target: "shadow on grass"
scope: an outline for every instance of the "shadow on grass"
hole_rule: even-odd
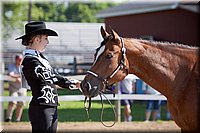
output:
[[[99,108],[91,108],[89,111],[89,116],[90,116],[89,120],[86,111],[83,109],[85,108],[66,108],[58,109],[58,118],[59,122],[81,122],[85,121],[98,122],[101,120],[101,107]],[[134,101],[134,103],[131,108],[132,111],[133,121],[144,121],[145,119],[146,102],[138,101]],[[105,109],[104,107],[103,120],[104,121],[113,121],[114,119],[114,113],[111,107],[106,107]],[[21,121],[23,122],[27,122],[29,121],[28,114],[28,110],[26,107],[23,111],[23,115]],[[162,105],[164,106],[161,106],[161,116],[162,120],[166,120],[166,105]],[[122,105],[121,112],[121,121],[123,121],[124,117],[124,108]],[[15,119],[15,111],[13,114],[13,122]],[[5,119],[6,110],[5,108],[4,111],[4,117]],[[100,101],[94,101],[94,103],[97,102],[97,103]]]
[[[84,109],[59,109],[58,112],[58,116],[59,122],[76,122],[91,121],[96,122],[100,121],[101,117],[100,115],[101,113],[101,109],[90,109],[89,112],[89,119],[86,112]],[[103,117],[103,121],[113,121],[114,119],[114,114],[112,110],[108,108],[105,108],[104,111]],[[21,121],[23,122],[27,122],[29,121],[28,114],[28,109],[24,109],[23,111],[23,115]],[[12,121],[15,121],[16,115],[15,117],[15,112],[14,110],[13,119]],[[4,117],[5,119],[6,110],[5,108],[4,111]]]

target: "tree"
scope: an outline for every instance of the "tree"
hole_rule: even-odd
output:
[[[66,9],[66,6],[62,3],[45,2],[41,3],[34,3],[33,5],[32,16],[32,20],[36,21],[40,21],[55,22],[66,22],[67,20],[67,19],[64,13],[65,13]]]
[[[77,3],[70,3],[66,11],[66,15],[68,19],[68,21],[75,22],[96,22],[96,20],[92,14],[91,10],[90,10],[88,5],[87,4]]]
[[[3,39],[5,40],[10,37],[14,30],[19,29],[23,29],[22,26],[23,28],[23,24],[22,22],[26,20],[27,20],[27,13],[23,11],[26,10],[28,10],[28,3],[4,3],[6,2],[2,3],[3,7],[2,15],[3,21],[2,20],[3,26],[2,25],[3,29],[2,27],[3,35]]]
[[[92,2],[88,3],[74,2],[70,2],[66,11],[66,16],[69,22],[103,22],[103,20],[101,19],[97,19],[95,15],[97,15],[95,14],[101,10],[111,7],[116,5],[116,3],[100,3]]]
[[[13,31],[16,31],[16,29],[20,29],[22,30],[18,32],[23,32],[23,30],[24,22],[28,21],[29,18],[28,13],[29,3],[27,2],[2,2],[3,12],[2,11],[3,24],[2,28],[3,34],[3,38],[5,42],[8,38],[10,38],[13,33]],[[32,21],[50,21],[55,22],[60,21],[65,22],[67,21],[66,17],[64,13],[66,11],[66,7],[63,3],[59,3],[47,2],[43,3],[39,2],[40,3],[32,3],[32,7],[31,14]]]

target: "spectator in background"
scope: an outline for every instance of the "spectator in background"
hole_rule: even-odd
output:
[[[169,120],[167,121],[172,120],[171,114],[168,109],[168,108],[167,106],[166,115],[166,119]]]
[[[160,119],[159,112],[160,108],[161,100],[148,100],[147,102],[146,113],[146,117],[145,121],[147,122],[151,119],[150,118],[152,112],[152,120],[155,121],[156,121],[159,116]],[[157,91],[150,86],[143,82],[142,90],[143,90],[145,94],[156,95],[160,95],[160,92]],[[153,109],[153,113],[152,111]]]
[[[128,74],[122,81],[118,82],[118,87],[120,90],[121,94],[131,94],[135,93],[136,87],[135,89],[136,85],[136,76],[135,76],[132,74]],[[124,121],[127,122],[128,122],[132,121],[131,108],[131,106],[133,102],[133,100],[126,99],[121,101],[122,106],[124,106]]]
[[[167,102],[168,101],[161,101],[161,104],[165,106],[166,106],[166,113],[165,111],[166,115],[166,120],[172,120],[171,114],[170,113],[168,109]]]
[[[8,91],[9,89],[9,95],[15,97],[22,96],[26,96],[27,92],[27,90],[26,89],[21,87],[22,80],[20,72],[20,67],[23,56],[20,54],[19,54],[15,56],[15,63],[11,64],[9,64],[8,69],[8,74],[13,80],[14,81],[9,81],[9,86]],[[21,118],[23,111],[23,107],[25,102],[23,101],[17,101],[19,102],[14,101],[10,101],[8,104],[8,106],[6,114],[6,122],[11,122],[12,120],[12,118],[15,107],[16,105],[16,122],[18,122],[22,119]]]

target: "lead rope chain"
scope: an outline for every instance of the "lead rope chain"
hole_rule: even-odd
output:
[[[86,112],[88,119],[90,119],[89,112],[89,110],[91,106],[91,98],[89,98],[89,102],[87,96],[86,98],[85,96],[84,104],[84,108]],[[88,106],[87,108],[87,104],[88,102]]]
[[[106,127],[111,127],[115,125],[116,121],[116,112],[112,104],[109,99],[104,95],[106,94],[104,94],[100,91],[99,90],[99,95],[101,99],[102,108],[101,109],[101,117],[100,115],[101,119],[101,123]],[[103,121],[103,116],[104,110],[103,101],[102,94],[104,96],[111,106],[114,113],[114,118],[115,118],[113,123],[110,125],[106,125]],[[91,105],[91,98],[89,98],[89,101],[87,97],[85,97],[84,103],[84,107],[87,114],[88,119],[90,120],[89,112]],[[87,104],[88,102],[88,107],[86,106]]]

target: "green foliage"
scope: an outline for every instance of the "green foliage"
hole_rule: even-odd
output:
[[[33,4],[32,13],[32,20],[35,21],[42,21],[59,22],[66,22],[67,20],[66,15],[65,17],[65,12],[66,8],[64,4],[62,3],[56,3],[58,4],[51,2],[44,2],[42,3],[35,3]]]
[[[92,13],[88,5],[87,4],[75,3],[70,3],[68,8],[66,12],[66,15],[69,20],[69,21],[74,22],[96,22],[96,18],[95,17]]]
[[[115,3],[94,3],[96,2],[90,3],[75,3],[71,2],[71,4],[70,2],[66,11],[66,15],[68,19],[68,21],[73,22],[94,22],[92,23],[99,22],[103,22],[103,19],[97,19],[95,15],[97,15],[95,14],[102,10],[116,5]]]
[[[28,10],[28,4],[26,3],[8,3],[4,2],[3,4],[2,2],[3,7],[2,14],[3,22],[2,20],[3,25],[3,29],[2,30],[4,34],[3,35],[3,39],[5,39],[9,38],[15,29],[23,29],[23,24],[22,22],[26,20],[27,12],[23,12],[27,10]]]

